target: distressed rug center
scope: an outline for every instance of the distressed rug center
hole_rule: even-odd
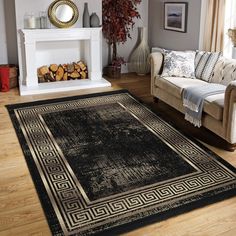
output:
[[[132,112],[128,111],[121,104],[116,103],[112,104],[96,106],[60,112],[53,112],[42,116],[47,126],[58,144],[90,201],[92,201],[149,185],[159,182],[168,180],[197,171],[181,156],[174,151],[155,134],[144,125]]]

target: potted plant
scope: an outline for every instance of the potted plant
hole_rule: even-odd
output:
[[[121,71],[121,65],[125,63],[123,57],[119,57],[117,53],[117,45],[120,43],[125,43],[129,37],[131,39],[130,31],[133,27],[135,23],[134,20],[136,18],[140,18],[140,14],[137,10],[137,5],[140,4],[141,0],[103,0],[102,3],[103,25],[103,33],[104,37],[107,41],[109,48],[109,65],[104,68],[104,73],[110,77],[120,77]],[[111,48],[112,50],[112,56],[111,53]]]

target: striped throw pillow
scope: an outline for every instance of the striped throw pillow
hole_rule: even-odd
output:
[[[211,78],[216,64],[219,59],[222,55],[222,52],[212,52],[198,51],[196,52],[195,63],[195,75],[197,79],[200,79],[208,82]]]

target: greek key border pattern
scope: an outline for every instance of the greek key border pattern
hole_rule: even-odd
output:
[[[46,186],[50,198],[53,202],[54,207],[65,234],[73,233],[75,230],[79,232],[102,225],[105,221],[108,223],[123,217],[124,213],[132,215],[147,210],[152,210],[159,206],[163,205],[168,201],[176,199],[183,199],[192,196],[196,193],[203,193],[229,184],[235,182],[235,174],[228,169],[215,159],[168,124],[147,109],[139,103],[128,94],[118,94],[89,98],[85,98],[67,102],[61,102],[25,108],[15,109],[15,113],[17,117],[40,174]],[[196,168],[197,172],[184,178],[180,177],[171,181],[161,183],[148,186],[144,188],[124,193],[113,199],[107,199],[94,203],[89,201],[82,187],[67,163],[60,149],[57,145],[43,120],[42,115],[48,113],[112,103],[117,103],[121,104],[132,114],[146,126],[150,129],[172,148]]]

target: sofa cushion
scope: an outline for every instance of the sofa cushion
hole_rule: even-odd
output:
[[[200,86],[208,83],[204,81],[196,79],[192,80],[187,78],[175,77],[156,77],[155,81],[155,85],[163,90],[176,97],[180,99],[182,99],[182,93],[184,88],[196,86]],[[217,94],[219,95],[214,95],[210,96],[205,99],[204,104],[203,111],[218,120],[222,120],[223,116],[224,98],[224,94]]]
[[[155,81],[156,86],[160,87],[161,88],[175,96],[179,98],[181,98],[183,89],[187,87],[193,86],[197,86],[206,84],[207,82],[201,80],[195,79],[191,79],[179,77],[158,77]]]
[[[164,64],[163,71],[161,76],[166,77],[172,76],[179,77],[195,78],[195,54],[197,54],[193,51],[174,51],[164,50]]]
[[[216,119],[221,121],[222,119],[223,121],[223,117],[224,99],[224,94],[217,94],[219,95],[215,95],[209,96],[207,97],[204,102],[204,106],[203,111],[210,115]]]
[[[200,79],[208,82],[211,79],[215,66],[222,54],[221,52],[213,52],[197,51],[195,61],[195,75],[197,79]]]
[[[229,59],[222,57],[221,57],[219,61],[217,63],[214,70],[213,75],[210,81],[212,83],[217,83],[222,84],[226,86],[230,84],[229,83],[235,80],[236,80],[236,60],[234,59]]]

